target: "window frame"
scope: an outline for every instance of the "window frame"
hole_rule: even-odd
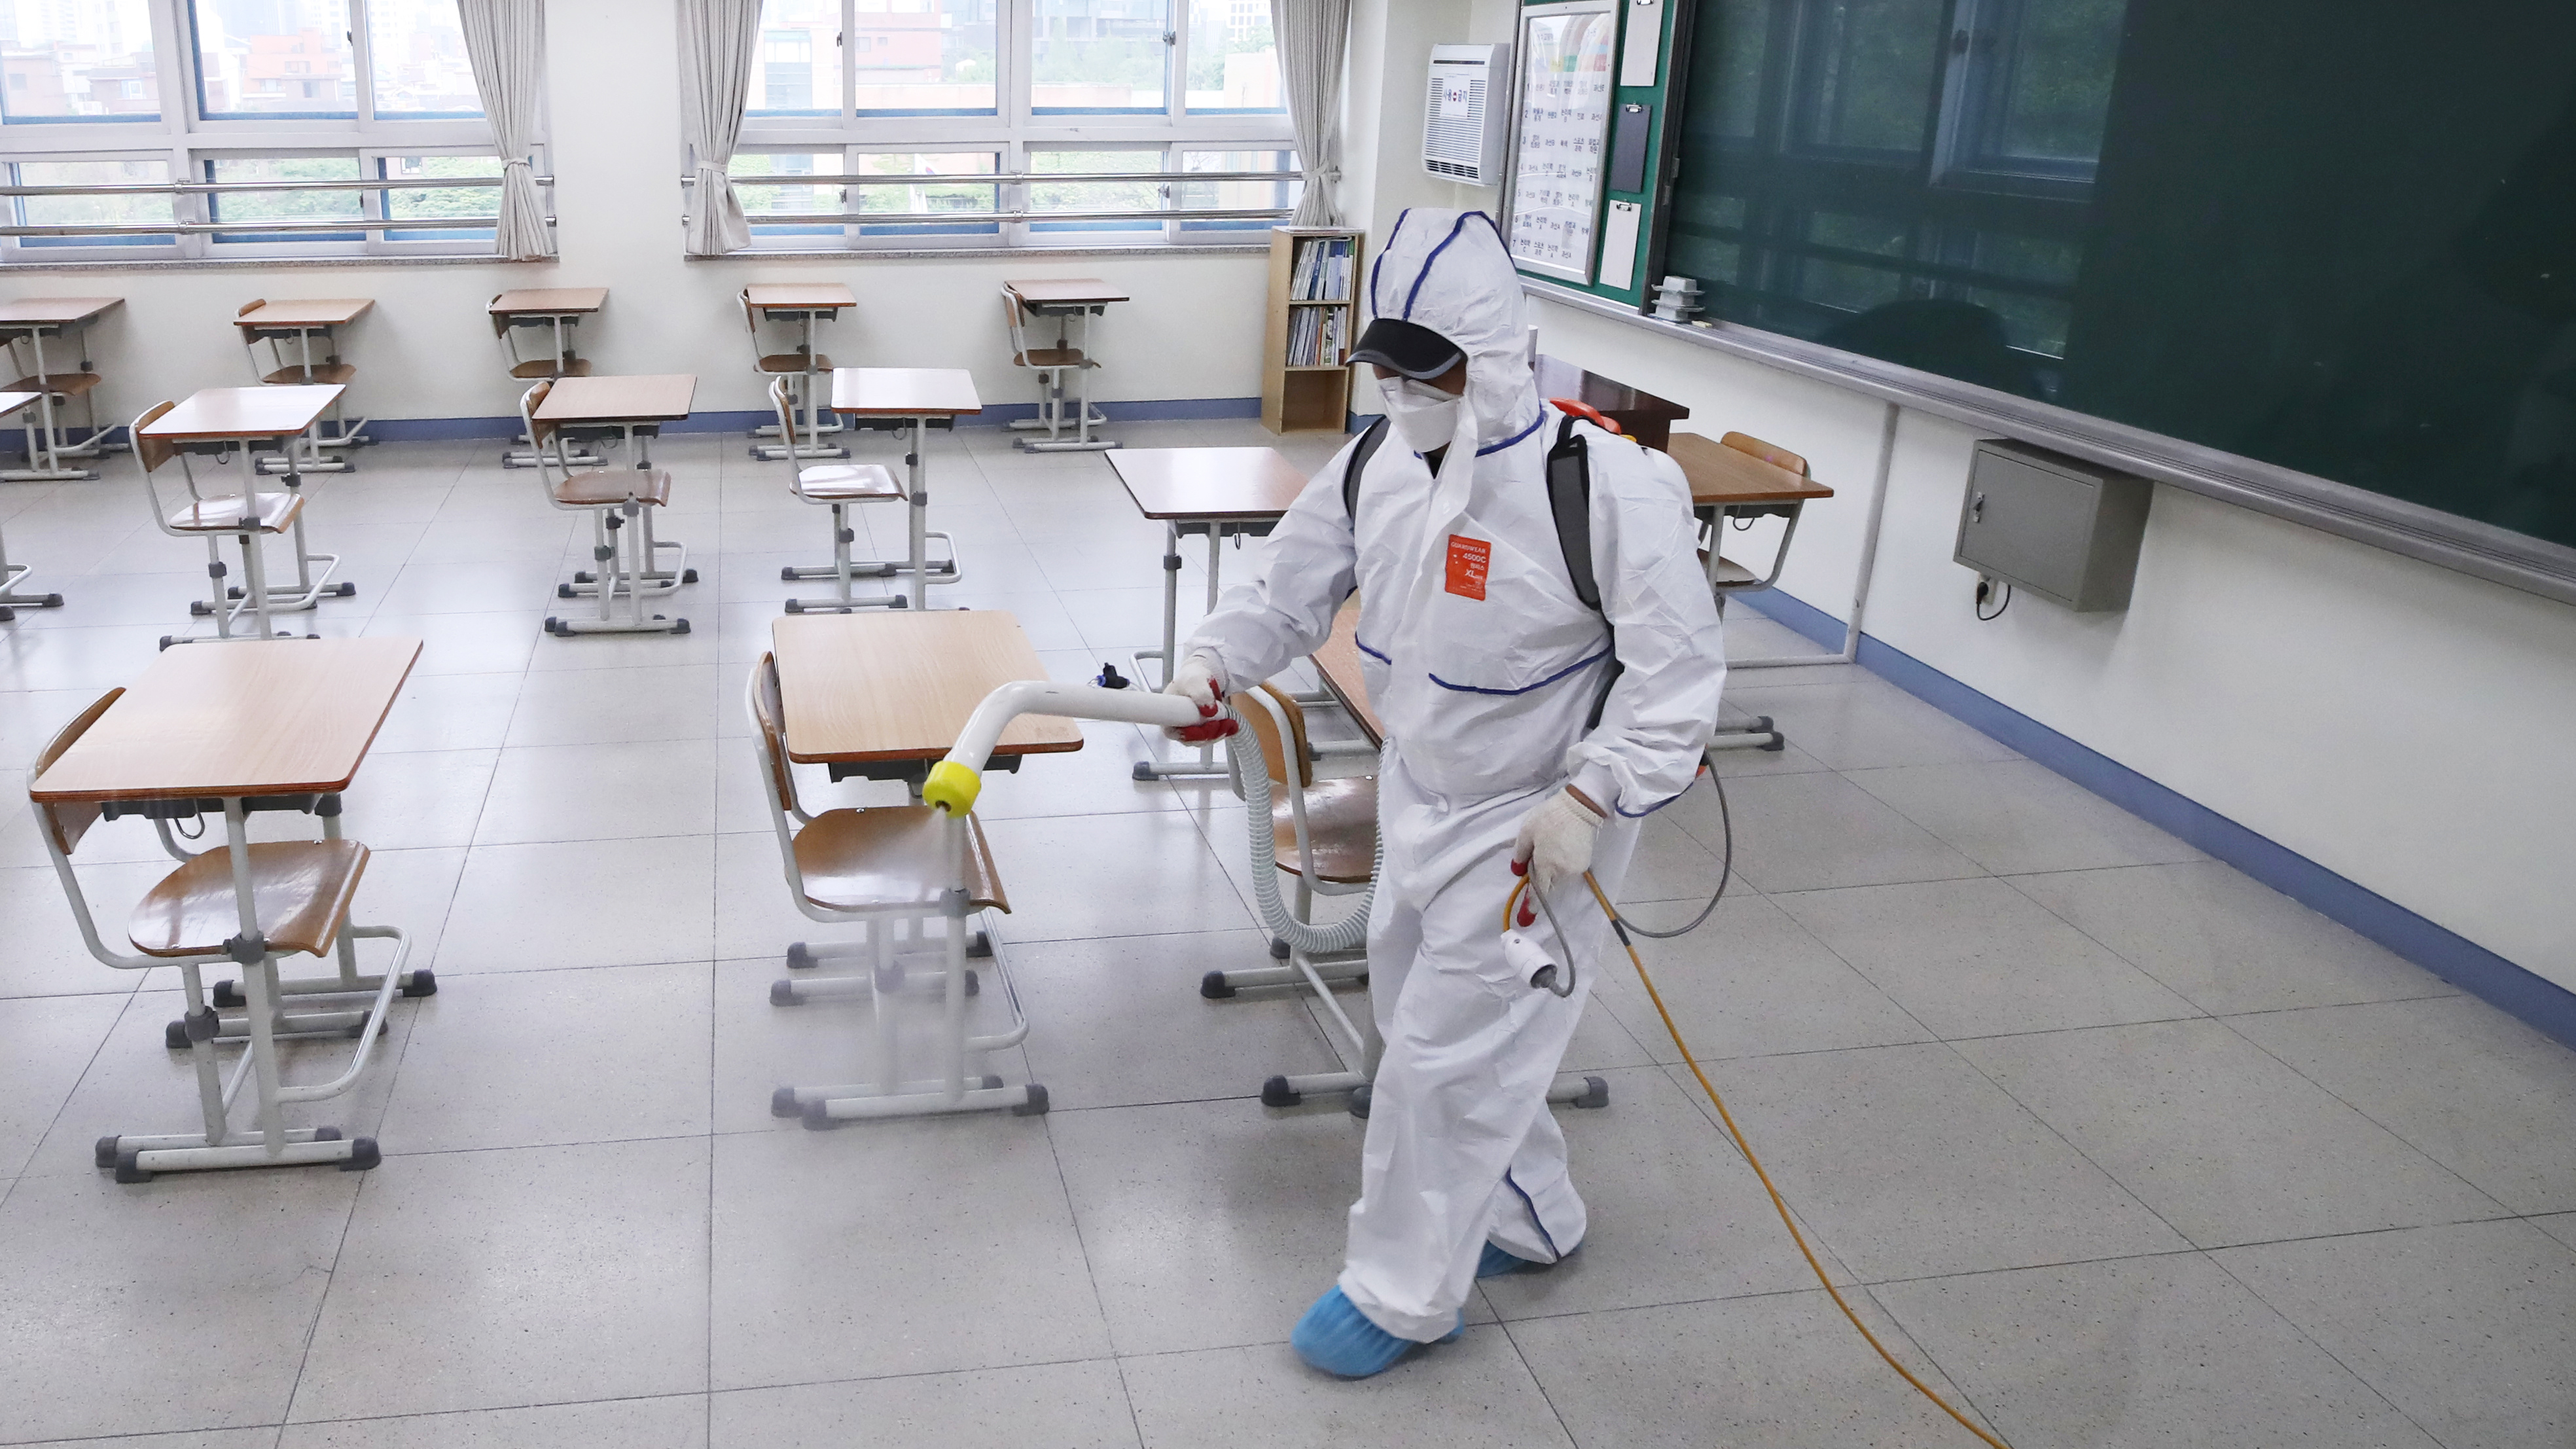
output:
[[[0,124],[0,160],[12,185],[17,163],[112,162],[161,159],[174,182],[203,183],[210,163],[233,159],[310,156],[354,158],[360,180],[382,179],[386,159],[455,155],[494,157],[498,151],[488,117],[450,113],[377,114],[367,0],[347,0],[355,97],[351,115],[204,113],[195,28],[196,8],[213,0],[150,0],[154,67],[161,105],[157,119],[81,117]],[[94,239],[71,245],[49,238],[0,237],[0,264],[44,266],[83,262],[489,256],[492,239],[469,228],[441,237],[387,216],[387,192],[414,189],[391,180],[359,191],[361,215],[350,224],[360,239],[306,239],[261,232],[259,223],[243,224],[258,240],[235,240],[217,232],[176,233],[174,241],[157,243]],[[173,195],[174,224],[211,224],[216,218],[209,194]],[[538,175],[549,174],[548,143],[542,127],[530,153]],[[9,198],[0,220],[20,225],[28,198]]]
[[[854,47],[845,40],[857,27],[856,0],[839,0],[843,41],[837,48],[842,71],[841,104],[838,115],[766,115],[748,108],[735,154],[844,152],[846,169],[863,153],[993,152],[998,174],[1026,174],[1031,152],[1160,150],[1165,172],[1181,172],[1185,153],[1200,151],[1294,151],[1297,147],[1284,100],[1277,111],[1187,108],[1191,0],[1166,0],[1166,102],[1162,111],[1038,111],[1031,102],[1037,0],[996,0],[996,104],[991,112],[861,112],[857,106]],[[738,255],[785,251],[841,251],[1150,248],[1232,244],[1222,231],[1166,219],[1160,226],[1091,232],[1043,231],[1044,221],[999,221],[991,231],[959,236],[908,227],[862,237],[863,222],[846,223],[837,246],[821,235],[759,236]],[[997,211],[1027,210],[1027,183],[998,183]],[[1176,183],[1159,183],[1166,207]]]

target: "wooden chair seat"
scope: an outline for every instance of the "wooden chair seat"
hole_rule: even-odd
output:
[[[901,499],[904,495],[902,486],[889,469],[877,464],[853,464],[801,468],[798,474],[798,489],[804,497],[814,501],[834,502]]]
[[[1713,585],[1720,588],[1733,587],[1742,587],[1760,582],[1760,576],[1743,566],[1721,556],[1718,560],[1712,579]],[[1699,549],[1698,555],[1704,574],[1708,573],[1709,552],[1705,549]]]
[[[314,385],[347,384],[355,378],[357,370],[353,365],[345,363],[317,363],[308,371],[299,365],[281,368],[264,376],[262,382],[268,385]]]
[[[1094,365],[1079,348],[1043,348],[1026,350],[1015,354],[1014,365],[1026,368],[1090,367]]]
[[[272,951],[323,954],[336,943],[370,854],[366,846],[352,840],[252,844],[249,848],[256,917]],[[128,927],[133,946],[147,955],[166,957],[213,953],[240,932],[239,915],[229,851],[214,847],[186,863],[154,887],[136,907]]]
[[[577,470],[553,486],[553,496],[557,504],[567,507],[599,507],[619,505],[630,499],[645,506],[666,506],[670,498],[673,477],[665,471],[615,468]]]
[[[585,377],[591,375],[592,367],[590,359],[576,358],[563,363],[559,369],[552,359],[540,359],[519,363],[512,368],[511,375],[514,379],[532,380],[559,377]]]
[[[1377,793],[1375,777],[1352,777],[1317,781],[1306,788],[1305,796],[1310,847],[1320,880],[1338,884],[1363,883],[1370,879],[1376,846]],[[1275,797],[1272,806],[1276,857],[1280,870],[1299,875],[1293,805],[1283,797]]]
[[[9,384],[6,390],[25,392],[50,392],[57,396],[69,397],[86,395],[102,383],[102,377],[94,373],[57,373],[41,379],[33,375],[22,377]]]
[[[845,911],[935,904],[948,885],[940,812],[927,805],[831,810],[821,814],[797,831],[792,846],[807,900],[821,909]],[[973,907],[1010,911],[978,820],[968,816],[968,873]]]
[[[802,374],[808,365],[803,355],[792,353],[763,356],[758,360],[758,370],[765,374]],[[811,362],[815,371],[829,371],[834,365],[827,355],[816,354]]]
[[[204,500],[168,514],[168,526],[175,531],[236,533],[246,530],[272,534],[288,531],[305,501],[301,496],[283,493],[256,493],[248,500],[238,496]],[[255,505],[256,515],[245,519],[248,506]]]

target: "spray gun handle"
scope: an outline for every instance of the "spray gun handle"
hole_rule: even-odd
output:
[[[980,773],[1010,722],[1021,714],[1042,714],[1068,718],[1129,722],[1177,729],[1204,727],[1200,709],[1190,701],[1177,696],[1044,681],[1015,681],[997,687],[974,709],[951,751],[931,768],[921,794],[924,802],[960,816],[971,809],[980,790]]]

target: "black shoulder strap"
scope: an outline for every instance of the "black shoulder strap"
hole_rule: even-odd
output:
[[[1569,414],[1561,420],[1556,441],[1547,454],[1545,472],[1549,504],[1568,578],[1579,601],[1604,617],[1605,630],[1610,632],[1611,656],[1585,724],[1586,732],[1599,726],[1611,689],[1625,668],[1616,653],[1615,632],[1603,609],[1592,556],[1589,508],[1588,446],[1574,430],[1575,418]]]
[[[1355,524],[1357,496],[1365,469],[1383,440],[1389,426],[1389,419],[1382,414],[1361,436],[1347,463],[1342,482],[1342,493],[1347,518]]]

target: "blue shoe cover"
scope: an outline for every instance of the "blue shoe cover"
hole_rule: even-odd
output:
[[[1518,1256],[1491,1242],[1484,1246],[1475,1275],[1478,1280],[1506,1275],[1548,1266]]]
[[[1387,1332],[1366,1318],[1336,1285],[1314,1303],[1292,1330],[1291,1345],[1305,1362],[1316,1368],[1346,1378],[1367,1378],[1390,1368],[1419,1344]],[[1441,1341],[1458,1336],[1455,1330]]]

